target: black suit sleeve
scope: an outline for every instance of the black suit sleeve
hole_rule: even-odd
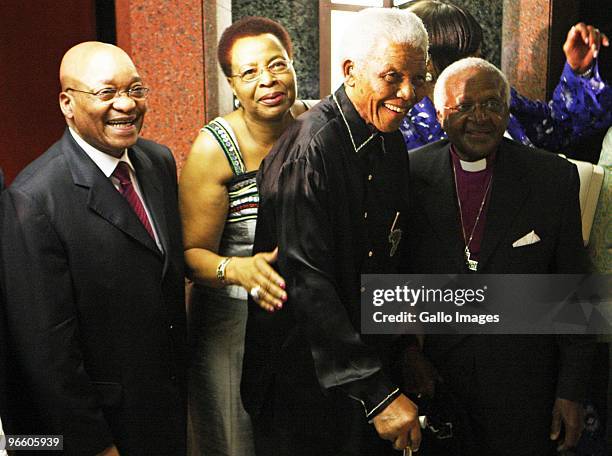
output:
[[[576,167],[572,164],[569,168],[569,174],[566,181],[562,185],[566,188],[564,208],[556,253],[556,273],[589,273],[592,269],[587,252],[583,245],[580,214],[579,195],[579,179]],[[560,369],[557,387],[557,396],[566,399],[577,401],[584,400],[589,383],[588,376],[592,370],[595,350],[595,337],[588,335],[558,335],[560,351]]]
[[[98,398],[84,367],[79,341],[79,316],[76,311],[72,280],[67,255],[47,215],[29,195],[8,189],[3,195],[3,218],[2,239],[3,243],[2,268],[4,272],[3,281],[6,287],[6,316],[15,351],[15,357],[25,375],[34,400],[40,408],[44,421],[50,427],[40,432],[64,435],[64,440],[73,442],[79,454],[96,454],[112,444],[113,439],[98,402]]]
[[[2,265],[0,261],[0,425],[1,423],[1,418],[6,416],[8,399],[7,392],[7,345],[8,341],[6,337],[7,330],[6,329],[5,315],[3,275],[2,272]],[[2,170],[0,167],[0,196],[4,188],[4,179]],[[0,256],[2,251],[2,239],[0,235]],[[0,197],[0,214],[2,213],[2,201]],[[2,219],[0,215],[0,233],[2,228]]]

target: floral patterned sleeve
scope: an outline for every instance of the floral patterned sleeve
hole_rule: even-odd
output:
[[[512,115],[521,128],[516,130],[516,134],[508,128],[513,137],[521,142],[526,143],[521,137],[521,133],[527,137],[533,145],[552,151],[557,151],[566,147],[581,138],[591,135],[597,131],[612,125],[612,87],[601,79],[597,62],[592,69],[591,77],[577,76],[566,62],[560,81],[554,91],[552,100],[547,103],[540,101],[534,101],[522,96],[512,88],[511,111]]]

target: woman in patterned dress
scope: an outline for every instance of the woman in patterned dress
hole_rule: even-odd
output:
[[[194,286],[190,300],[190,333],[191,343],[189,408],[192,425],[191,434],[192,454],[211,456],[242,456],[254,454],[250,420],[240,401],[240,382],[247,309],[247,291],[264,310],[280,309],[287,298],[283,279],[270,266],[276,259],[277,251],[251,255],[258,205],[256,174],[261,162],[281,134],[307,106],[301,102],[295,103],[297,90],[295,73],[292,64],[292,46],[288,33],[281,25],[269,19],[258,17],[246,17],[227,28],[221,37],[218,48],[218,59],[240,107],[232,113],[215,119],[203,128],[195,141],[182,173],[180,183],[180,206],[184,229],[185,258]]]

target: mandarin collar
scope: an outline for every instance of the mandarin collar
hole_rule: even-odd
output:
[[[372,135],[377,136],[381,135],[382,133],[372,126],[367,124],[357,111],[354,105],[347,95],[345,89],[344,84],[342,84],[336,91],[333,96],[342,112],[350,130],[349,136],[353,138],[355,147],[359,150],[366,143],[374,141],[375,137],[371,139]],[[361,150],[367,150],[367,147]],[[344,121],[341,122],[344,126]]]

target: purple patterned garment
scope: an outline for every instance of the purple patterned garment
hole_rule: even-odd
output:
[[[528,146],[541,148],[555,152],[566,147],[577,140],[589,136],[598,131],[612,126],[612,87],[601,79],[596,61],[589,77],[576,75],[566,62],[559,84],[555,89],[552,100],[547,103],[528,99],[520,95],[515,89],[511,88],[511,112],[507,132],[514,140]],[[412,108],[400,126],[408,150],[413,149],[447,137],[436,118],[435,108],[431,100],[427,96]]]

